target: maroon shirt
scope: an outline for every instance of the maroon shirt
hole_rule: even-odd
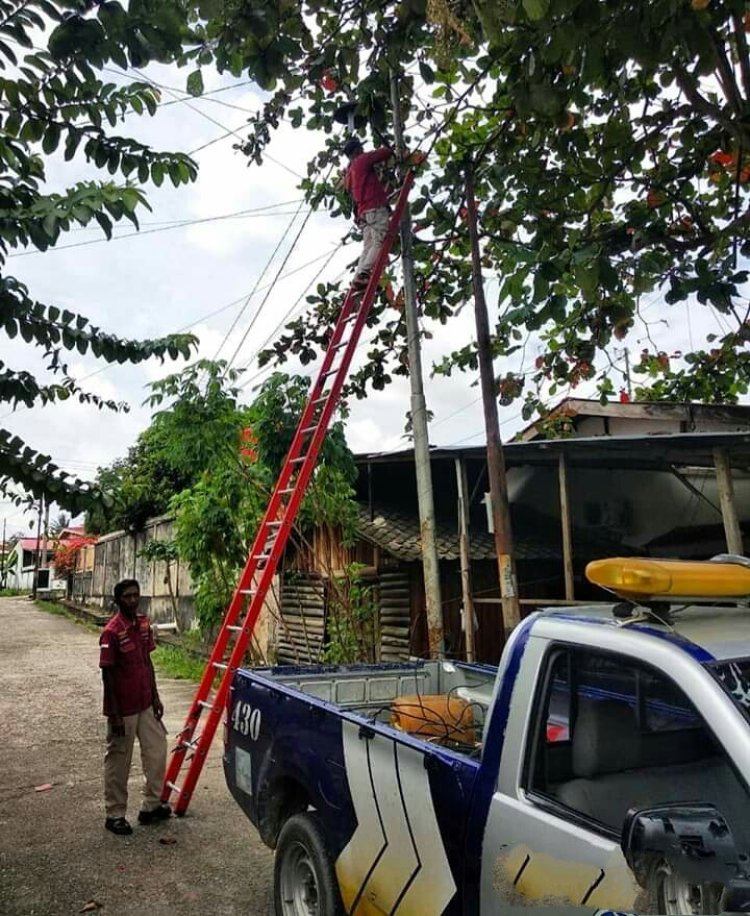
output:
[[[112,669],[114,676],[114,690],[120,715],[125,716],[140,713],[153,703],[152,676],[149,654],[155,647],[153,632],[148,619],[145,615],[137,614],[132,621],[119,610],[107,623],[100,637],[100,667]],[[105,692],[103,713],[107,716],[114,715],[114,710],[110,709]]]
[[[388,197],[373,168],[375,164],[386,160],[394,154],[387,146],[370,152],[362,153],[353,160],[347,170],[344,183],[346,189],[353,199],[355,207],[355,214],[359,219],[368,211],[388,206]]]

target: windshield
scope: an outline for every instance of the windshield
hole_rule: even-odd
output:
[[[722,662],[711,666],[713,671],[724,688],[745,715],[750,719],[750,659],[745,658]]]

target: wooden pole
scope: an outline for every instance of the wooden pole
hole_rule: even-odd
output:
[[[568,479],[567,470],[567,460],[565,454],[561,452],[559,456],[558,467],[561,522],[565,592],[565,600],[574,600],[574,585],[572,551],[571,520],[570,515]]]
[[[487,460],[495,544],[499,571],[500,592],[502,600],[503,629],[505,637],[520,621],[520,609],[518,598],[515,563],[513,555],[512,535],[506,476],[498,414],[489,321],[483,283],[474,183],[473,167],[469,163],[466,170],[466,196],[468,225],[471,245],[473,285],[477,339],[477,351],[487,443]]]
[[[455,464],[457,483],[458,499],[459,543],[461,577],[467,661],[475,661],[474,605],[472,593],[471,574],[471,558],[469,528],[469,505],[467,495],[468,487],[465,463],[462,458],[455,458]]]
[[[400,231],[404,294],[404,309],[407,332],[407,344],[411,393],[411,416],[414,444],[422,561],[425,588],[429,651],[429,658],[443,657],[445,651],[439,564],[436,539],[436,530],[426,408],[423,385],[420,341],[414,273],[411,215],[407,204],[402,217]],[[398,158],[403,162],[405,150],[400,112],[400,98],[396,71],[391,70],[391,95],[395,148]]]
[[[736,510],[731,469],[728,455],[725,449],[717,448],[714,452],[714,460],[723,522],[728,553],[739,555],[744,555],[744,545]]]

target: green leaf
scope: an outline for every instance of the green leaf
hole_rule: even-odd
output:
[[[42,145],[43,151],[48,155],[55,151],[59,145],[61,134],[60,126],[56,122],[51,122],[48,126],[45,132]]]
[[[550,0],[522,0],[524,10],[532,21],[537,21],[543,19],[548,13],[550,4]]]
[[[190,74],[187,79],[186,86],[187,92],[192,96],[196,97],[202,95],[204,91],[204,85],[201,70],[197,69]]]

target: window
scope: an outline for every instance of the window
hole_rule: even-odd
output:
[[[556,648],[549,657],[536,705],[538,721],[530,754],[526,788],[538,803],[567,808],[574,816],[619,834],[628,809],[674,802],[713,802],[726,816],[741,811],[745,820],[750,820],[747,793],[711,732],[685,694],[664,674],[629,658],[581,648]]]
[[[750,718],[750,659],[736,659],[714,665],[711,669],[730,696],[746,717]]]

